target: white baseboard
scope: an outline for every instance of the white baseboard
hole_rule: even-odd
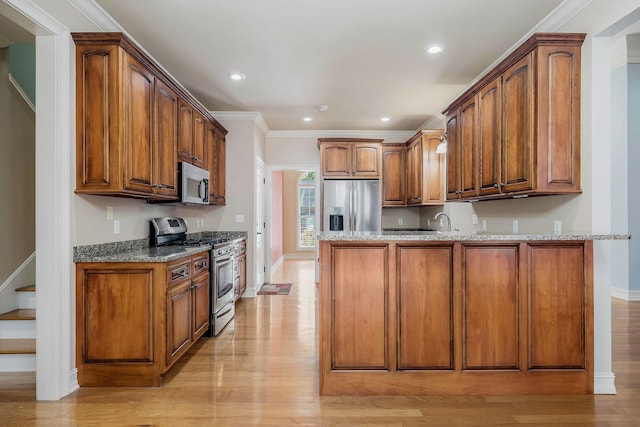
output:
[[[614,380],[615,380],[615,375],[612,371],[608,373],[594,373],[594,394],[598,394],[615,395],[616,391]]]
[[[77,374],[78,371],[76,367],[70,371],[69,376],[69,389],[67,393],[68,394],[70,394],[79,389],[80,387],[78,383]]]
[[[290,260],[288,259],[297,260],[313,260],[314,258],[314,253],[313,251],[309,251],[309,253],[299,252],[301,253],[287,253],[283,255],[285,260]]]
[[[271,274],[275,274],[274,273],[282,264],[284,260],[284,255],[281,255],[278,259],[271,267]]]
[[[628,301],[640,301],[640,291],[634,290],[629,290],[613,287],[612,288],[611,293],[612,297],[619,298]]]

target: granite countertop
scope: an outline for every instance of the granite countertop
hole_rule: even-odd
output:
[[[628,240],[632,237],[627,234],[601,234],[589,232],[572,232],[556,234],[552,233],[541,233],[521,234],[490,232],[484,232],[466,233],[454,231],[446,232],[422,230],[401,230],[396,229],[379,232],[359,232],[355,233],[333,232],[322,232],[317,235],[319,240],[332,241],[497,241],[535,241],[546,240],[550,241],[567,240]]]
[[[73,262],[132,262],[136,263],[151,262],[168,262],[191,256],[211,249],[210,245],[203,244],[198,246],[173,246],[149,247],[149,239],[134,240],[79,246],[74,247]],[[231,242],[247,238],[247,232],[239,231],[205,231],[207,232],[189,233],[186,238],[198,240],[203,239],[228,238]]]

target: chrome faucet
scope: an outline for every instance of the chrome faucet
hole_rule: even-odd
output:
[[[442,216],[446,217],[447,221],[447,230],[445,231],[451,231],[451,220],[449,216],[445,213],[443,212],[439,212],[439,213],[435,215],[434,220],[436,220],[441,216]]]

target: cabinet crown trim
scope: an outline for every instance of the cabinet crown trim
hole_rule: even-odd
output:
[[[586,33],[556,33],[540,32],[534,34],[519,46],[508,56],[494,68],[489,71],[462,93],[449,105],[442,111],[443,116],[447,116],[456,109],[472,95],[477,92],[504,72],[530,52],[540,46],[548,46],[559,45],[568,46],[572,45],[577,46],[581,46],[586,36]]]
[[[140,47],[132,40],[128,36],[121,32],[72,32],[71,35],[76,45],[91,45],[96,46],[100,45],[109,46],[117,45],[148,67],[155,75],[159,77],[173,90],[182,97],[189,101],[201,114],[213,123],[222,132],[226,135],[228,132],[220,122],[213,117],[207,108],[190,93],[179,83]]]

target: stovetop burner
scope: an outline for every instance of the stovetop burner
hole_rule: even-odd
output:
[[[221,237],[206,237],[198,239],[188,238],[186,236],[187,229],[185,221],[181,218],[154,218],[150,220],[151,225],[150,240],[150,246],[156,247],[169,246],[191,246],[210,245],[215,249],[226,246],[230,239]]]

